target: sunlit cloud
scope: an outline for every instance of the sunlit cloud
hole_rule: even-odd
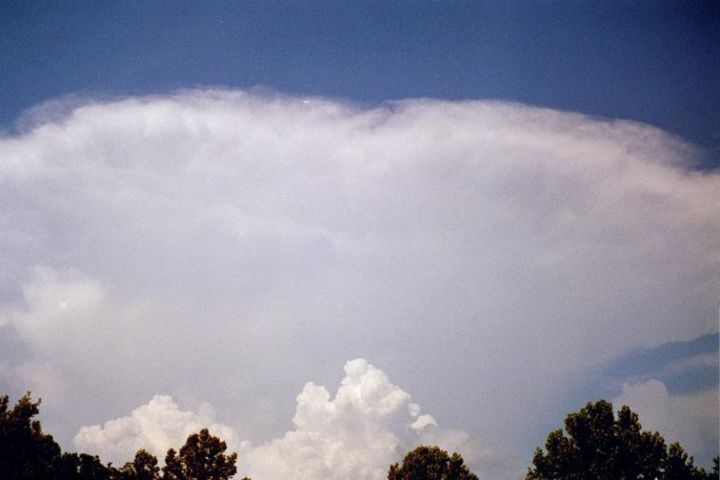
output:
[[[522,463],[506,453],[500,453],[486,440],[462,431],[441,429],[431,415],[421,413],[420,405],[412,402],[409,394],[391,382],[385,373],[361,358],[345,363],[345,375],[333,396],[324,386],[307,383],[298,396],[292,428],[280,437],[255,446],[247,441],[240,442],[237,433],[229,426],[216,423],[213,410],[207,405],[202,406],[199,413],[181,410],[170,397],[155,395],[148,404],[136,408],[130,415],[97,425],[82,427],[73,440],[78,449],[99,454],[105,459],[117,462],[131,458],[138,449],[145,448],[162,460],[168,448],[181,446],[188,435],[204,427],[227,442],[229,448],[239,452],[240,471],[258,480],[280,478],[303,480],[322,478],[327,480],[354,478],[362,480],[379,480],[386,478],[389,465],[401,458],[404,452],[424,443],[436,444],[452,451],[462,450],[469,464],[478,469],[499,473],[502,478],[509,472],[522,472]]]

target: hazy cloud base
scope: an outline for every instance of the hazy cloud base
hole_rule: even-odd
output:
[[[334,385],[338,366],[354,356],[368,358],[408,391],[439,422],[525,456],[546,424],[543,415],[565,395],[565,385],[629,349],[688,339],[717,331],[720,253],[720,175],[693,171],[694,149],[661,131],[642,125],[497,102],[409,100],[366,110],[332,101],[209,90],[37,109],[23,133],[0,139],[0,326],[16,331],[23,344],[0,362],[3,382],[16,390],[30,388],[46,398],[47,426],[68,442],[82,425],[97,425],[156,404],[175,405],[159,391],[194,412],[208,401],[237,438],[263,447],[268,456],[299,427],[289,425],[295,396],[308,378]],[[680,421],[689,402],[672,402],[664,414]],[[654,383],[642,388],[663,395]],[[306,471],[320,472],[309,458]]]

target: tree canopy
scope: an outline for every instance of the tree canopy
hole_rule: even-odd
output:
[[[133,461],[126,464],[122,470],[123,480],[156,480],[160,479],[160,469],[158,466],[158,461],[156,457],[148,452],[144,449],[142,449],[137,452]]]
[[[43,433],[39,421],[33,420],[34,416],[38,414],[40,402],[33,402],[29,393],[19,399],[14,408],[9,408],[9,396],[0,397],[0,471],[5,473],[9,478],[24,479],[31,479],[49,477],[53,469],[53,464],[60,456],[60,448],[51,436]]]
[[[406,454],[401,465],[397,463],[391,465],[388,474],[388,480],[478,480],[477,476],[469,470],[460,454],[454,452],[450,457],[447,452],[436,446],[420,446]]]
[[[190,435],[185,444],[177,454],[172,448],[167,453],[163,470],[163,480],[226,480],[232,477],[237,471],[235,464],[237,457],[236,452],[229,455],[224,454],[227,448],[227,443],[211,435],[207,429],[203,429],[198,433]]]
[[[604,400],[588,403],[577,412],[569,414],[565,420],[565,428],[550,432],[545,443],[545,450],[538,448],[535,452],[526,480],[604,480],[647,479],[670,480],[692,480],[717,479],[717,468],[709,474],[694,465],[694,461],[677,442],[666,447],[664,438],[657,432],[643,431],[637,414],[631,411],[629,407],[623,406],[615,417],[612,404]]]

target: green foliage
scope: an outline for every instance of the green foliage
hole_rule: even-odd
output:
[[[467,468],[462,457],[457,452],[449,456],[447,452],[436,446],[420,446],[406,455],[401,466],[397,463],[391,465],[388,474],[388,480],[478,480],[478,477]]]
[[[133,461],[128,463],[122,468],[121,473],[122,480],[160,480],[160,470],[158,466],[158,461],[156,457],[145,450],[142,449],[137,452]]]
[[[172,448],[167,453],[163,470],[163,480],[225,480],[231,478],[237,471],[235,464],[237,457],[236,452],[229,455],[224,454],[227,448],[226,443],[218,438],[211,435],[207,429],[202,429],[199,433],[190,435],[185,444],[177,454]]]
[[[677,442],[667,447],[660,433],[643,431],[637,415],[626,406],[621,407],[615,419],[612,403],[602,400],[594,403],[590,402],[580,410],[567,416],[565,422],[565,429],[551,432],[547,438],[544,451],[539,448],[535,451],[531,467],[526,477],[527,480],[604,480],[615,479],[700,480],[717,478],[694,466],[693,461]]]

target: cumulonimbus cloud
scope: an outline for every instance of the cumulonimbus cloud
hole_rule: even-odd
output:
[[[439,423],[477,434],[527,455],[541,440],[538,424],[524,419],[542,418],[586,371],[629,349],[686,339],[717,331],[717,293],[720,289],[720,174],[692,169],[698,152],[675,137],[649,126],[500,102],[408,100],[365,109],[325,99],[258,95],[237,91],[195,90],[166,96],[90,101],[53,113],[38,109],[20,133],[0,138],[0,328],[19,331],[23,368],[5,363],[4,372],[46,372],[32,382],[40,396],[52,384],[54,398],[45,398],[49,429],[68,442],[79,426],[123,416],[161,390],[192,409],[207,400],[239,430],[238,435],[260,445],[287,432],[293,397],[308,377],[330,382],[335,366],[352,357],[372,358],[417,398]]]

